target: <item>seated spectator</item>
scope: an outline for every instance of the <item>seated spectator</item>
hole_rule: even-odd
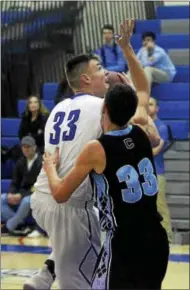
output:
[[[142,65],[143,66],[149,82],[151,88],[152,83],[162,83],[174,81],[173,80],[176,74],[176,70],[170,58],[163,48],[162,48],[155,44],[156,39],[156,35],[152,32],[145,32],[142,36],[142,47],[137,54],[137,56]]]
[[[1,193],[1,220],[4,224],[1,229],[1,234],[28,234],[27,228],[25,227],[20,231],[16,231],[20,225],[24,225],[25,220],[30,214],[30,199],[34,189],[33,187],[39,173],[41,169],[42,163],[42,158],[40,154],[36,150],[36,142],[31,136],[27,136],[22,139],[21,143],[22,151],[24,156],[20,158],[16,164],[13,174],[13,177],[9,192],[10,193]]]
[[[102,29],[104,39],[104,43],[102,47],[95,51],[95,53],[99,55],[101,59],[103,67],[109,71],[122,72],[126,71],[126,62],[122,52],[119,46],[115,43],[114,38],[114,30],[113,26],[108,24],[109,25],[105,25]]]
[[[67,81],[66,77],[65,75],[59,84],[56,94],[55,98],[54,99],[54,103],[55,105],[62,101],[63,100],[67,98],[70,98],[73,94],[73,92]]]
[[[157,199],[157,204],[159,213],[162,215],[163,219],[162,224],[166,231],[167,231],[168,237],[169,242],[172,242],[172,232],[170,216],[169,209],[167,203],[166,196],[165,175],[164,153],[169,146],[170,144],[169,138],[168,129],[167,125],[157,117],[157,115],[159,108],[157,102],[154,98],[150,98],[149,103],[149,114],[150,116],[153,120],[156,126],[158,131],[161,138],[160,144],[157,147],[153,148],[153,152],[156,169],[157,173],[159,188],[159,193]]]
[[[40,99],[36,96],[30,96],[27,101],[27,105],[24,113],[23,114],[19,130],[19,138],[21,139],[26,136],[32,136],[35,140],[37,147],[42,154],[44,150],[44,130],[45,126],[48,116],[48,111],[43,105]]]

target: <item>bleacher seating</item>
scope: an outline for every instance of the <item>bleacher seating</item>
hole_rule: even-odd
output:
[[[7,193],[8,192],[11,181],[10,179],[3,179],[5,180],[1,180],[1,192],[3,193]]]
[[[180,65],[178,66],[176,66],[176,68],[177,72],[175,77],[173,81],[173,82],[180,83],[180,82],[183,83],[188,83],[190,79],[189,68],[189,66],[185,65],[184,66]]]
[[[189,84],[187,83],[165,83],[167,84],[155,85],[153,87],[152,92],[152,96],[160,100],[164,100],[167,101],[169,100],[174,101],[178,100],[179,101],[189,101]]]
[[[54,96],[55,97],[58,86],[58,84],[56,83],[45,83],[43,87],[43,99],[49,100],[53,100]]]
[[[155,19],[153,20],[137,20],[135,24],[135,29],[136,33],[137,33],[141,34],[145,32],[150,31],[150,29],[151,27],[151,31],[155,33],[156,34],[160,34],[161,30],[161,20]]]
[[[2,118],[1,121],[1,132],[2,136],[11,137],[13,137],[18,136],[18,132],[20,124],[20,119],[12,118],[6,118],[8,119]]]
[[[18,132],[20,124],[20,119],[7,118],[7,119],[2,118],[1,121],[1,135],[2,133],[1,141],[1,145],[6,147],[11,148],[18,144],[20,144],[20,141],[18,137]],[[12,176],[12,172],[14,165],[15,164],[11,161],[13,160],[7,160],[6,163],[2,163],[1,166],[2,175],[2,179],[11,178]]]
[[[190,12],[189,8],[190,9],[188,5],[184,5],[186,6],[161,6],[157,8],[156,14],[156,18],[159,19],[189,19]]]
[[[177,49],[184,49],[189,48],[190,38],[188,34],[183,34],[175,35],[167,34],[163,35],[159,34],[161,35],[157,35],[156,43],[160,46],[165,49],[172,49],[170,48]],[[142,42],[142,38],[141,34],[136,34],[131,37],[131,43],[133,47],[134,48],[136,49],[141,47]],[[151,27],[149,27],[149,32],[151,29]],[[135,32],[138,33],[138,31]]]
[[[178,119],[185,120],[189,119],[189,102],[187,101],[160,101],[159,104],[159,118],[164,119]]]
[[[20,141],[18,137],[2,137],[1,140],[1,145],[3,146],[7,146],[9,148],[13,147],[15,145],[20,144]]]
[[[1,164],[1,176],[2,180],[5,179],[11,179],[12,177],[12,173],[15,165],[13,161],[10,159],[8,160],[4,163]]]

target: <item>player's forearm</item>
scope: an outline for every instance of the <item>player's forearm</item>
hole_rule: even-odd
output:
[[[161,139],[158,131],[153,121],[149,116],[148,118],[148,124],[146,128],[146,132],[148,136],[152,146],[154,148],[160,145]]]
[[[60,185],[61,184],[61,180],[58,176],[57,174],[56,167],[55,166],[49,167],[47,173],[46,171],[47,175],[49,184],[51,191],[52,195],[56,200],[56,198],[55,194],[56,196],[57,189]]]
[[[139,98],[139,105],[145,106],[148,105],[148,97],[146,97],[150,95],[150,90],[149,86],[148,81],[143,68],[131,46],[128,46],[123,49],[123,53],[127,61],[131,77],[133,83],[136,89],[137,94],[139,92],[144,92],[144,96],[145,95],[143,98]]]
[[[156,156],[157,155],[161,152],[164,145],[164,142],[161,138],[160,143],[160,144],[152,149],[153,151],[153,155]]]

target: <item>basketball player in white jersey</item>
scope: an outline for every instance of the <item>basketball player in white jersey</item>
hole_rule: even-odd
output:
[[[98,219],[93,207],[93,200],[91,184],[88,177],[83,183],[75,192],[72,199],[67,204],[57,205],[52,198],[45,172],[42,169],[35,185],[35,192],[32,197],[31,206],[34,217],[40,226],[48,233],[54,253],[55,271],[61,289],[90,289],[90,283],[92,274],[100,247],[100,231]],[[71,169],[79,153],[83,147],[88,141],[98,137],[101,133],[100,119],[103,100],[93,95],[104,95],[107,88],[105,73],[96,55],[78,55],[66,63],[66,74],[70,85],[75,93],[74,96],[61,102],[52,110],[45,127],[45,150],[51,153],[59,146],[61,162],[59,168],[59,175],[62,177]],[[50,259],[46,265],[51,274],[54,266]]]
[[[26,283],[24,289],[50,289],[54,276],[54,267],[61,289],[90,289],[90,283],[96,259],[100,249],[100,231],[97,217],[93,208],[93,199],[91,186],[88,177],[82,184],[73,194],[69,201],[63,204],[57,204],[51,196],[47,178],[45,173],[42,169],[36,184],[36,192],[32,197],[32,208],[34,217],[42,228],[46,230],[50,238],[54,254],[54,258],[51,256],[46,264],[44,272],[39,275],[36,284],[32,284]],[[71,168],[84,145],[89,141],[100,136],[101,133],[100,122],[101,111],[103,103],[101,99],[94,97],[93,94],[100,95],[104,95],[106,88],[105,77],[104,72],[96,57],[87,55],[83,55],[74,58],[66,64],[66,72],[69,82],[76,94],[72,98],[59,103],[52,112],[47,122],[45,130],[45,151],[53,154],[56,147],[59,147],[61,161],[58,171],[60,177],[66,175]],[[133,82],[136,86],[136,90],[142,90],[146,81],[144,74],[138,75],[138,70],[134,62],[134,57],[129,55],[128,62]],[[138,115],[135,120],[141,120],[144,113],[142,109],[145,105],[140,99]],[[152,140],[158,142],[158,137],[154,131]]]

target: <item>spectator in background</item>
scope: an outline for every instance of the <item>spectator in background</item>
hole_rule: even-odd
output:
[[[24,113],[23,114],[19,130],[19,135],[20,141],[23,137],[28,136],[32,136],[35,140],[38,149],[42,154],[44,150],[44,130],[45,126],[48,116],[48,111],[37,96],[30,96],[27,101],[27,105]]]
[[[156,35],[152,32],[145,32],[142,36],[142,47],[137,54],[137,56],[142,65],[143,66],[149,82],[151,88],[152,83],[159,83],[172,82],[176,74],[176,69],[167,53],[166,53],[164,49],[155,44],[156,39]]]
[[[71,97],[73,94],[73,92],[67,81],[66,76],[64,76],[62,80],[60,82],[57,90],[56,95],[54,99],[54,103],[55,105],[62,101],[64,99]]]
[[[102,29],[104,40],[104,44],[102,47],[95,51],[95,53],[99,55],[101,59],[103,67],[109,71],[122,72],[126,71],[126,62],[122,52],[119,46],[115,43],[114,36],[114,29],[112,25],[106,24]]]
[[[162,215],[163,219],[162,224],[166,231],[167,231],[169,242],[172,242],[172,232],[170,216],[169,209],[167,204],[166,195],[166,183],[164,173],[165,175],[164,153],[169,146],[170,144],[168,130],[168,128],[166,124],[158,118],[157,114],[159,109],[157,102],[154,98],[150,98],[149,103],[149,114],[150,116],[153,120],[155,124],[161,138],[160,144],[157,147],[153,148],[153,152],[156,169],[158,178],[159,190],[159,192],[157,200],[157,204],[159,213]]]
[[[5,223],[1,229],[2,234],[9,234],[27,235],[30,230],[24,226],[22,230],[17,230],[19,226],[24,224],[25,219],[29,216],[30,212],[30,199],[32,194],[34,190],[33,186],[41,169],[42,163],[42,158],[40,154],[36,150],[36,142],[31,136],[27,136],[22,139],[21,143],[22,151],[24,156],[20,158],[17,162],[13,173],[13,177],[9,192],[10,193],[2,193],[1,198],[1,222]]]

